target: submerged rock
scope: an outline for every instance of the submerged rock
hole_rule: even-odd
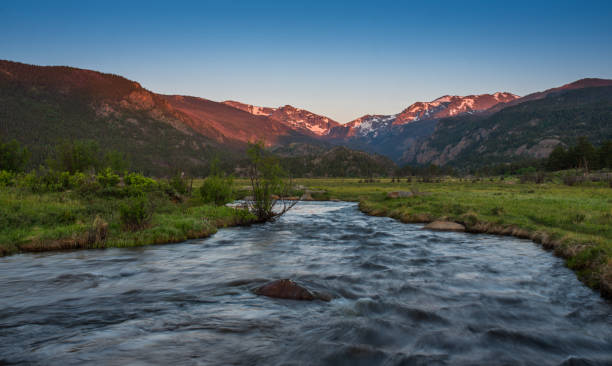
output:
[[[452,231],[461,232],[465,231],[465,226],[461,224],[455,222],[449,221],[433,221],[425,226],[424,229],[440,231]]]
[[[331,296],[325,294],[321,294],[316,292],[312,292],[289,279],[281,279],[269,283],[255,289],[254,293],[258,295],[276,298],[299,300],[305,300],[309,301],[316,300],[331,301]]]

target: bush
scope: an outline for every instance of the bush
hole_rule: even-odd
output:
[[[189,189],[186,178],[184,178],[183,174],[177,173],[168,181],[169,186],[172,188],[178,193],[183,195],[188,193]]]
[[[132,231],[141,230],[149,225],[152,215],[152,207],[146,198],[141,196],[131,199],[120,207],[120,221],[124,229]]]
[[[204,180],[203,184],[200,188],[200,194],[204,202],[209,203],[213,203],[220,206],[232,201],[233,200],[232,179],[231,177],[211,176]]]
[[[1,170],[0,173],[0,187],[4,187],[11,186],[14,184],[14,178],[15,178],[14,174],[10,172],[5,170]]]
[[[78,172],[69,177],[69,184],[71,188],[76,188],[80,187],[89,183],[89,181],[87,177],[84,173]]]
[[[47,165],[54,170],[59,171],[66,171],[72,173],[79,172],[83,172],[91,168],[95,169],[100,166],[99,147],[97,143],[93,141],[77,141],[65,140],[55,147],[55,152],[47,161]]]
[[[21,148],[20,144],[16,140],[12,140],[12,141],[4,143],[0,140],[0,171],[19,172],[23,171],[30,157],[30,154],[27,148]]]
[[[99,183],[101,187],[105,189],[112,188],[116,187],[119,182],[120,182],[120,177],[116,174],[115,174],[111,168],[106,168],[106,169],[99,173],[96,177],[97,182]]]
[[[504,208],[499,206],[495,206],[491,211],[491,214],[496,216],[500,216],[504,214]]]
[[[149,192],[153,191],[158,190],[161,186],[157,181],[151,178],[146,177],[141,174],[137,173],[130,173],[125,175],[124,174],[125,191],[126,195],[131,196],[142,196]]]

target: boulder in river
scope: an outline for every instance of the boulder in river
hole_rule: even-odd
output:
[[[330,301],[331,297],[324,294],[320,294],[316,292],[312,292],[289,279],[281,279],[266,284],[254,290],[254,293],[258,295],[276,298],[299,300],[305,300],[309,301],[316,300]]]
[[[461,224],[455,222],[449,221],[433,221],[425,226],[424,229],[439,231],[452,231],[461,232],[465,231],[465,226]]]

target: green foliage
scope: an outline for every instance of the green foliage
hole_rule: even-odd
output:
[[[129,173],[124,176],[125,189],[128,193],[128,195],[133,196],[143,195],[147,192],[158,190],[160,188],[160,184],[158,182],[151,178],[146,177],[139,173]]]
[[[233,200],[233,177],[224,175],[218,166],[219,162],[214,160],[211,169],[211,174],[204,180],[200,189],[200,195],[205,203],[212,203],[218,206],[223,205]]]
[[[9,171],[4,170],[0,170],[0,187],[5,187],[12,186],[14,183],[14,174]]]
[[[146,197],[140,196],[128,200],[125,204],[121,205],[120,210],[120,221],[124,229],[132,231],[140,230],[146,227],[150,222],[152,216],[153,210],[149,202]]]
[[[89,179],[88,178],[85,174],[80,172],[75,173],[69,177],[69,183],[72,188],[83,186],[89,183]]]
[[[120,181],[119,175],[115,174],[111,168],[107,168],[100,172],[96,176],[97,181],[103,189],[115,188]]]
[[[176,172],[168,181],[169,186],[173,189],[180,194],[186,194],[189,192],[189,188],[187,180],[183,172]]]
[[[312,147],[308,149],[302,144],[292,144],[283,148],[276,148],[272,152],[280,158],[279,163],[283,170],[295,177],[351,177],[374,176],[384,176],[390,174],[396,169],[396,165],[388,158],[384,156],[375,154],[369,154],[365,152],[353,150],[345,147],[336,147],[329,149]]]
[[[65,171],[71,173],[80,172],[84,172],[91,169],[96,169],[101,166],[99,146],[96,141],[82,140],[65,140],[56,146],[52,157],[47,160],[47,165],[52,169],[58,171]]]
[[[600,168],[612,168],[612,140],[608,140],[601,145],[598,151],[599,164]]]
[[[595,148],[586,137],[580,137],[575,145],[566,150],[560,145],[553,150],[546,161],[546,169],[553,171],[576,168],[588,170],[593,169],[608,168],[612,168],[612,140],[604,142],[599,148]]]
[[[8,142],[4,143],[0,139],[0,171],[17,172],[23,171],[30,157],[30,154],[27,148],[22,148],[16,140],[12,140]]]
[[[105,153],[102,160],[103,166],[109,168],[116,173],[120,173],[128,170],[130,163],[125,153],[120,152],[118,151],[112,150]]]
[[[286,175],[275,156],[265,151],[263,143],[258,142],[256,143],[250,143],[247,152],[250,161],[249,172],[249,178],[251,183],[253,199],[249,204],[251,211],[257,216],[260,221],[269,221],[287,211],[290,207],[284,205],[280,212],[274,212],[273,209],[278,200],[275,195],[282,197],[291,189],[291,185],[283,179]]]

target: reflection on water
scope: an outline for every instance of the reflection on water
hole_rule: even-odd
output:
[[[421,225],[406,225],[387,218],[371,217],[359,213],[354,203],[323,203],[301,203],[276,223],[221,230],[211,238],[178,244],[131,249],[115,249],[20,255],[0,259],[0,363],[77,364],[236,364],[311,365],[500,364],[612,364],[612,306],[579,282],[560,260],[528,241],[505,237],[421,231]],[[302,302],[254,296],[251,290],[268,280],[291,278],[313,290],[331,293],[335,298],[330,302]]]

